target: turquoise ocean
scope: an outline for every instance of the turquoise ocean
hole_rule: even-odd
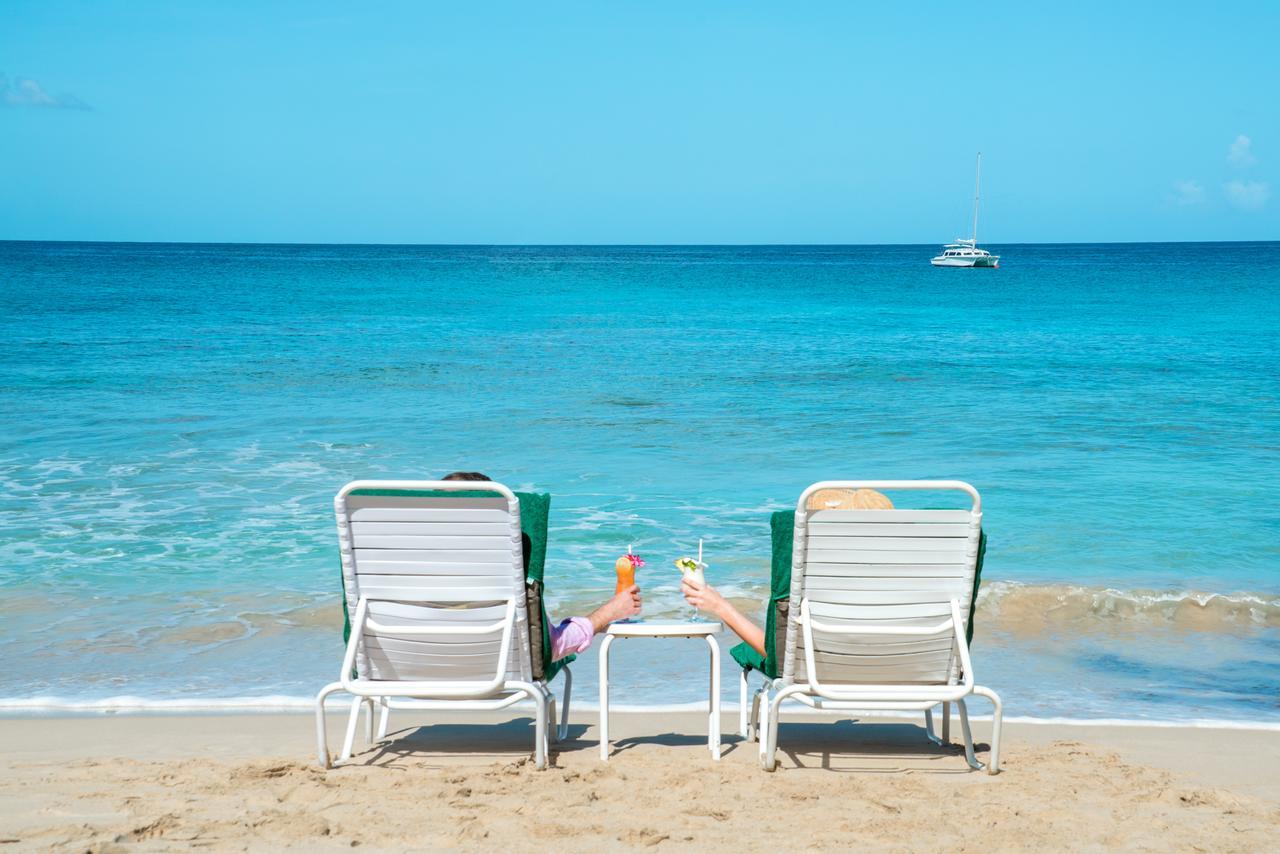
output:
[[[1003,245],[1000,270],[932,269],[933,246],[781,247],[478,247],[117,244],[0,242],[0,545],[0,617],[6,654],[0,674],[0,709],[13,713],[94,708],[300,704],[338,674],[342,643],[333,493],[351,478],[430,478],[457,469],[477,469],[515,488],[553,494],[547,574],[553,617],[584,611],[612,590],[612,563],[630,542],[649,562],[640,574],[650,617],[685,614],[671,560],[705,540],[710,579],[756,616],[767,587],[770,511],[790,507],[806,484],[828,478],[961,478],[982,491],[989,545],[973,650],[978,680],[1002,692],[1010,716],[1280,722],[1280,244]],[[706,694],[698,642],[630,642],[615,647],[616,703],[689,703]],[[594,658],[575,668],[577,698],[594,700]],[[725,699],[737,689],[726,656]]]

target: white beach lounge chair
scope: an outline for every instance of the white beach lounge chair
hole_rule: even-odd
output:
[[[505,485],[488,481],[355,481],[344,486],[334,499],[343,576],[351,630],[338,681],[328,684],[317,694],[315,712],[319,763],[330,767],[324,715],[324,700],[335,691],[354,695],[339,763],[350,758],[361,708],[367,709],[366,738],[371,741],[374,704],[383,708],[378,738],[385,737],[390,709],[499,710],[526,698],[533,701],[536,716],[535,757],[537,768],[545,768],[556,702],[545,681],[533,678],[523,562],[519,499]],[[570,691],[566,681],[565,718]]]
[[[975,488],[961,481],[830,481],[813,484],[800,496],[795,515],[791,586],[791,616],[787,626],[781,676],[756,691],[749,728],[761,733],[760,763],[767,772],[775,769],[780,704],[789,698],[819,709],[870,711],[925,711],[929,738],[933,738],[932,708],[943,703],[944,722],[949,722],[949,703],[958,705],[969,766],[982,769],[975,756],[965,699],[973,693],[991,700],[994,710],[988,773],[998,773],[1002,705],[997,693],[976,684],[966,638],[981,530],[981,499]],[[970,510],[806,510],[811,493],[830,488],[893,490],[958,490],[970,496]]]

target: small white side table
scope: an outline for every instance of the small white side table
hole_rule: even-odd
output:
[[[710,650],[709,707],[708,722],[708,748],[714,760],[720,760],[720,651],[714,635],[720,633],[723,627],[721,622],[655,621],[640,620],[628,622],[615,622],[608,627],[599,649],[599,668],[600,700],[599,704],[600,754],[602,760],[608,761],[610,751],[609,730],[609,688],[608,673],[609,651],[614,640],[620,638],[705,638]]]

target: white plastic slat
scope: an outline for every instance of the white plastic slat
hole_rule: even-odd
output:
[[[490,625],[502,619],[505,613],[505,605],[500,606],[501,612],[486,618],[474,615],[480,609],[468,609],[461,607],[461,603],[456,605],[442,604],[431,606],[430,614],[419,617],[391,616],[377,615],[374,611],[375,605],[403,605],[409,607],[428,607],[409,602],[391,601],[372,601],[370,605],[370,616],[374,621],[387,626],[467,626]],[[474,634],[438,635],[432,638],[449,640],[453,638],[464,639],[468,642],[475,642],[478,636]]]
[[[963,555],[967,547],[967,540],[954,538],[922,537],[860,537],[838,536],[811,536],[806,540],[809,550],[880,550],[897,552],[908,551],[950,552]]]
[[[968,538],[972,530],[969,524],[891,523],[850,523],[811,521],[807,527],[811,536],[897,537],[904,536],[946,538]]]
[[[511,562],[498,563],[403,562],[365,559],[357,562],[357,574],[362,575],[380,575],[391,574],[433,576],[441,576],[465,574],[477,577],[496,576],[511,579],[515,577],[515,572]]]
[[[897,686],[924,687],[954,684],[950,680],[928,677],[920,677],[909,674],[892,674],[874,675],[864,669],[853,672],[843,672],[838,674],[838,678],[833,678],[833,674],[819,674],[822,684],[829,687],[838,686],[881,685],[888,684]],[[803,664],[797,661],[796,679],[799,683],[807,681]],[[890,675],[895,678],[885,678]]]
[[[381,658],[387,661],[402,663],[426,670],[439,670],[443,671],[453,668],[461,668],[495,674],[499,656],[496,652],[476,655],[431,653],[408,653],[397,650],[388,650],[368,643],[365,648],[370,658]],[[447,674],[441,672],[442,678]]]
[[[449,607],[433,607],[429,605],[379,601],[369,602],[369,616],[376,622],[411,625],[455,623],[459,625],[482,623],[493,623],[502,620],[506,611],[506,603],[472,607],[453,606]]]
[[[946,564],[861,564],[839,563],[808,563],[806,569],[806,577],[819,577],[823,576],[842,577],[858,576],[865,577],[883,577],[904,578],[908,577],[939,578],[966,577],[971,571],[966,563]]]
[[[840,624],[855,625],[859,622],[878,623],[909,620],[925,623],[940,623],[943,619],[951,616],[950,602],[892,605],[861,605],[825,602],[810,600],[810,614],[819,621]]]
[[[443,665],[429,665],[414,661],[401,660],[388,657],[379,652],[370,652],[368,659],[374,679],[424,681],[434,680],[449,681],[469,681],[486,682],[493,679],[496,671],[492,663],[487,666],[467,665],[463,666]],[[514,670],[509,669],[505,674],[507,678],[517,677]]]
[[[950,635],[929,637],[903,641],[882,636],[844,636],[821,632],[815,632],[815,641],[818,649],[827,652],[866,656],[878,656],[889,658],[900,654],[930,652],[950,652],[954,644],[954,640]]]
[[[498,638],[486,644],[458,644],[426,643],[383,636],[374,636],[366,634],[364,648],[368,650],[378,650],[389,656],[408,656],[405,660],[417,656],[430,656],[434,659],[487,659],[495,667],[500,648]]]
[[[456,523],[472,523],[509,524],[510,516],[504,505],[501,509],[492,508],[447,506],[425,507],[391,506],[383,505],[362,507],[354,509],[348,504],[348,516],[352,523],[372,523],[383,522],[449,524]]]
[[[807,583],[805,593],[811,604],[824,603],[846,604],[851,606],[864,605],[884,606],[903,605],[925,605],[933,603],[949,606],[950,599],[957,597],[949,591],[932,590],[912,591],[886,591],[842,590],[818,587]]]
[[[438,522],[400,521],[353,521],[350,527],[354,537],[381,535],[410,536],[492,536],[509,538],[511,533],[511,524],[506,520],[497,522],[478,522],[460,521]]]
[[[490,645],[489,649],[471,653],[460,653],[446,645],[420,645],[419,650],[411,651],[387,645],[387,638],[381,638],[382,643],[368,641],[361,647],[371,654],[379,655],[389,660],[420,664],[427,667],[472,666],[486,669],[490,674],[495,671],[499,655],[499,649],[496,643]],[[513,661],[509,656],[508,666],[514,666]],[[515,644],[510,654],[515,655]]]
[[[816,637],[815,642],[820,646],[814,653],[815,662],[819,666],[821,678],[821,668],[825,664],[848,668],[862,668],[880,670],[895,669],[899,670],[912,669],[919,671],[932,670],[944,676],[949,669],[952,657],[949,650],[934,651],[878,657],[874,656],[850,655],[838,652],[829,651],[822,647]]]
[[[856,666],[844,666],[830,663],[824,664],[818,663],[818,679],[827,685],[838,684],[945,684],[949,682],[947,668],[928,665],[896,668],[871,668]]]
[[[948,678],[952,663],[949,655],[937,653],[926,653],[919,656],[903,656],[897,661],[889,662],[883,661],[877,662],[860,657],[815,652],[814,656],[818,669],[819,679],[858,679],[880,682],[891,682],[908,674],[912,677],[943,681]]]
[[[503,563],[512,566],[512,553],[510,549],[502,550],[433,550],[411,549],[368,549],[354,548],[354,555],[358,569],[363,560],[390,562],[421,563]]]
[[[398,652],[422,654],[457,655],[471,655],[496,654],[500,647],[501,636],[497,634],[490,636],[478,636],[473,634],[460,634],[420,636],[402,636],[383,634],[377,635],[365,632],[365,643],[371,647],[376,646],[388,652]]]
[[[954,657],[954,638],[947,636],[930,637],[902,642],[889,642],[882,636],[877,635],[878,641],[866,635],[860,636],[847,636],[815,631],[814,636],[816,648],[815,655],[835,656],[853,663],[883,661],[887,664],[895,660],[903,661],[924,656],[938,656],[948,659]],[[798,656],[802,656],[804,651],[803,637],[797,637]]]
[[[363,573],[357,579],[362,594],[372,598],[368,590],[381,584],[394,583],[401,585],[408,585],[420,590],[450,590],[481,587],[504,591],[501,597],[516,595],[517,588],[512,576],[509,572],[505,574],[458,574],[448,575],[440,574],[428,575],[406,574],[408,575]]]
[[[807,548],[806,553],[807,560],[817,563],[847,564],[854,563],[922,565],[935,564],[967,563],[965,551],[961,549],[953,549],[946,551],[899,551],[852,549],[824,549]]]
[[[359,580],[359,595],[372,599],[412,602],[482,602],[506,599],[513,595],[513,583],[509,580],[487,584],[478,583],[467,586],[446,586],[431,583],[434,579],[430,577],[412,576],[362,575]]]
[[[966,586],[971,587],[963,577],[950,578],[890,577],[832,576],[806,576],[804,586],[806,591],[857,591],[919,593],[938,593],[943,599],[960,598],[966,593]]]
[[[808,518],[810,522],[867,522],[880,524],[895,523],[963,523],[968,524],[973,516],[969,510],[819,510],[811,513]]]
[[[448,496],[426,497],[402,496],[363,496],[348,494],[344,500],[349,515],[364,509],[458,510],[487,510],[501,512],[504,517],[508,516],[506,499],[499,494],[492,497],[472,497]]]
[[[387,535],[355,535],[353,539],[353,546],[358,549],[442,551],[470,551],[481,550],[499,552],[505,551],[510,554],[513,544],[510,536],[409,536]]]
[[[419,618],[407,617],[388,618],[371,615],[374,620],[382,625],[407,627],[424,626],[474,626],[491,624],[502,618],[503,614],[498,614],[496,618],[485,619],[470,617],[460,607],[456,612],[442,609],[442,613],[437,613],[430,617]],[[433,641],[442,643],[459,642],[476,642],[477,634],[460,634],[454,635],[432,635]],[[371,606],[375,604],[412,604],[401,602],[385,602],[381,603],[371,602]],[[447,616],[458,613],[457,617]],[[395,637],[393,634],[384,637]]]

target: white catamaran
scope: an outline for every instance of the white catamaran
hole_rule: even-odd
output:
[[[972,236],[967,239],[958,239],[944,246],[941,254],[931,259],[931,265],[941,267],[973,267],[996,268],[999,263],[999,257],[977,247],[977,228],[979,207],[981,154],[979,151],[977,158]]]

